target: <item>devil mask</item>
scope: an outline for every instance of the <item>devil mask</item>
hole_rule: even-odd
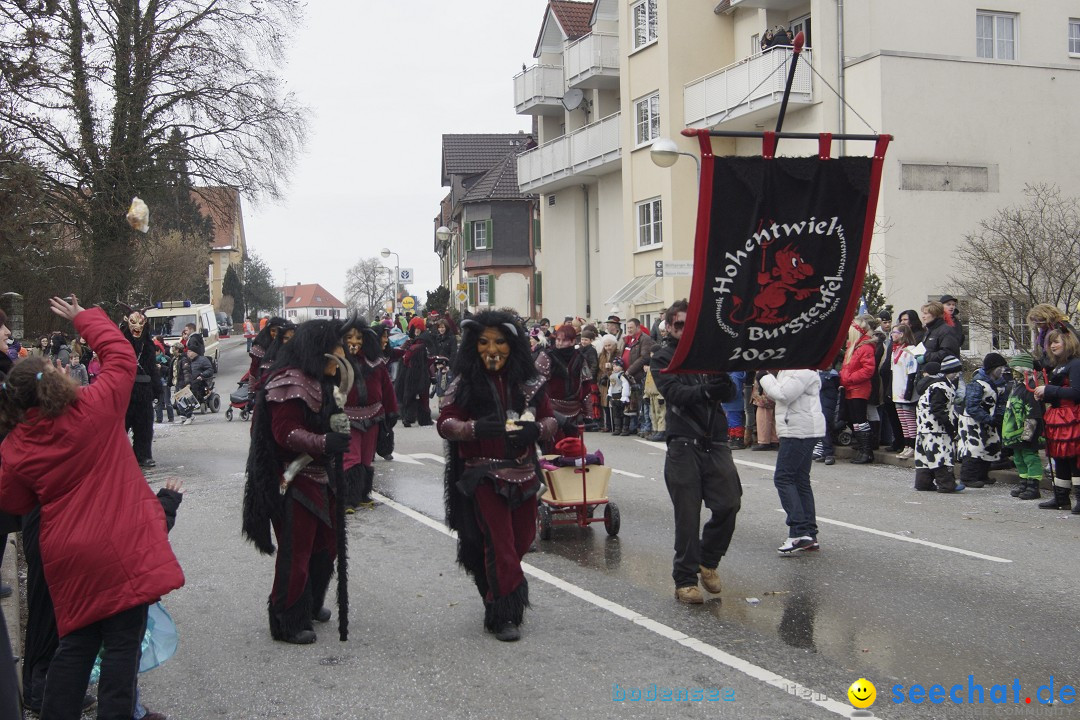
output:
[[[133,337],[138,338],[142,337],[147,319],[140,311],[134,311],[126,317],[127,324]]]
[[[496,373],[502,370],[505,365],[510,354],[510,344],[505,334],[495,327],[486,327],[477,339],[477,351],[483,363],[485,370],[490,373]]]

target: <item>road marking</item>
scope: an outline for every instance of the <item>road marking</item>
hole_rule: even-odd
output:
[[[424,464],[420,461],[415,459],[409,455],[400,453],[395,453],[392,460],[389,462],[398,463],[422,465]]]
[[[979,553],[972,551],[897,534],[878,530],[871,528],[841,521],[819,517],[816,518],[821,523],[834,525],[924,546],[930,547],[999,563],[1012,563],[1012,560]],[[775,466],[771,465],[738,459],[733,459],[736,464],[768,471],[775,472]],[[650,446],[659,444],[639,439],[637,440]],[[781,508],[778,512],[784,512]]]
[[[1012,563],[1012,560],[984,554],[920,539],[870,528],[841,521],[824,518],[819,516],[815,519],[820,523],[835,525],[901,541],[922,545],[998,563]],[[785,512],[782,508],[777,508],[777,512]]]
[[[415,459],[420,458],[439,462],[445,465],[445,457],[432,453],[414,453],[406,456]],[[637,479],[645,479],[645,476],[622,470],[611,468],[613,473]],[[395,455],[395,459],[403,456],[401,455]]]
[[[626,471],[621,470],[613,468],[611,468],[613,473],[637,479],[645,479],[645,476],[640,475]]]
[[[629,621],[653,633],[712,659],[718,663],[800,699],[806,700],[826,710],[845,718],[849,717],[851,709],[849,705],[827,698],[824,694],[729,653],[612,601],[606,599],[523,561],[522,566],[525,573],[612,614]],[[391,508],[449,537],[456,537],[454,533],[443,524],[413,509],[398,503],[378,493],[372,493],[376,498]]]
[[[413,453],[410,457],[416,458],[427,459],[435,461],[440,463],[445,464],[445,459],[442,455],[431,453]]]

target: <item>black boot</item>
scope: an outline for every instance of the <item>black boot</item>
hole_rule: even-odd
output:
[[[1031,479],[1025,481],[1021,492],[1017,495],[1018,499],[1027,500],[1037,499],[1041,497],[1041,494],[1039,486],[1040,480],[1036,479]]]
[[[1038,504],[1038,507],[1044,509],[1052,509],[1056,510],[1065,509],[1070,507],[1069,495],[1070,491],[1069,488],[1064,488],[1054,484],[1052,498]]]
[[[871,439],[871,433],[868,429],[864,431],[858,431],[854,432],[854,443],[857,449],[856,457],[851,460],[852,464],[868,464],[873,462],[873,456],[870,449]]]
[[[1073,494],[1075,495],[1076,501],[1072,508],[1071,513],[1075,515],[1080,515],[1080,490]]]
[[[1026,492],[1029,486],[1029,480],[1027,479],[1021,478],[1020,483],[1015,487],[1011,489],[1010,494],[1013,498],[1018,497],[1023,493]]]
[[[937,485],[937,492],[942,493],[953,493],[964,488],[957,484],[954,471],[951,466],[942,466],[934,469],[935,480]]]
[[[919,491],[931,491],[935,490],[934,474],[934,470],[930,468],[917,468],[915,472],[915,481],[914,488]]]

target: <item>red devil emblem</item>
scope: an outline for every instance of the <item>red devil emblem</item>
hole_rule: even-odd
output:
[[[813,267],[802,258],[791,244],[775,252],[772,268],[766,270],[763,256],[763,270],[758,273],[757,280],[759,286],[748,312],[744,317],[738,317],[743,300],[737,296],[732,297],[734,307],[729,317],[733,323],[742,324],[753,322],[764,325],[778,325],[787,321],[791,315],[780,315],[779,311],[792,297],[797,300],[804,300],[821,291],[818,286],[798,287],[799,283],[814,275]]]

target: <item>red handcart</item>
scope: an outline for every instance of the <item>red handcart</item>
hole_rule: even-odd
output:
[[[617,505],[608,499],[607,495],[612,469],[603,465],[585,465],[586,454],[583,440],[580,445],[580,457],[575,453],[576,465],[544,471],[546,488],[540,499],[538,514],[539,535],[541,540],[550,540],[553,526],[566,525],[576,525],[583,528],[592,523],[603,522],[607,533],[611,536],[617,536],[621,525],[621,516]],[[600,505],[604,508],[602,517],[594,517],[593,514]]]

